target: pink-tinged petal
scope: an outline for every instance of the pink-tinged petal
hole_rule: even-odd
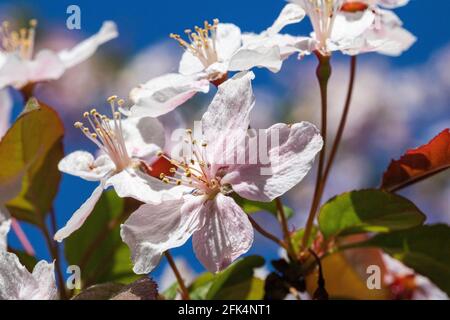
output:
[[[69,236],[81,227],[92,212],[95,206],[102,194],[104,186],[102,182],[98,187],[96,187],[91,195],[85,202],[72,216],[63,228],[62,228],[55,234],[54,239],[59,242],[60,242]]]
[[[118,35],[117,27],[115,23],[111,21],[105,21],[100,29],[97,33],[83,41],[71,49],[67,49],[62,51],[58,54],[65,67],[66,68],[70,68],[84,61],[94,54],[98,47],[103,44],[117,37]]]
[[[62,172],[76,176],[84,179],[90,181],[98,181],[104,178],[111,172],[115,170],[115,165],[107,155],[101,155],[96,159],[94,159],[93,155],[88,152],[84,151],[76,151],[66,156],[60,161],[58,165],[58,169]]]
[[[0,118],[0,140],[1,140],[3,136],[9,128],[10,124],[11,112],[12,111],[13,103],[11,96],[9,93],[8,89],[1,89],[0,92],[0,114],[2,115]]]
[[[284,7],[275,21],[266,31],[267,35],[273,35],[278,34],[286,25],[297,23],[303,20],[306,14],[302,7],[294,3],[289,3]]]
[[[56,285],[54,267],[54,263],[48,263],[42,260],[38,262],[35,266],[33,270],[32,275],[38,285],[39,290],[34,294],[33,299],[36,300],[53,300],[58,298],[58,294]]]
[[[237,165],[230,168],[227,174],[223,177],[222,182],[231,184],[234,191],[244,198],[257,201],[270,201],[282,195],[300,182],[309,171],[313,163],[316,154],[322,149],[323,141],[319,131],[315,126],[307,122],[301,122],[289,126],[285,124],[276,124],[266,130],[264,134],[260,135],[258,143],[258,158],[253,161],[256,164],[251,164],[250,160],[246,161],[247,164]],[[261,152],[267,146],[268,152]]]
[[[209,89],[209,81],[201,75],[188,76],[179,74],[168,74],[153,79],[144,84],[133,89],[130,93],[130,98],[134,104],[131,108],[131,115],[143,117],[146,116],[153,117],[157,117],[167,113],[173,110],[194,96],[198,92],[208,93]]]
[[[204,199],[201,197],[193,197],[191,196],[185,199],[172,200],[166,201],[160,205],[146,204],[142,205],[138,210],[133,213],[121,227],[121,236],[123,240],[129,247],[132,253],[132,258],[134,265],[133,271],[138,274],[145,274],[150,272],[158,263],[162,255],[166,250],[183,245],[195,231],[202,227],[203,223],[202,217],[209,206],[203,205]]]
[[[218,56],[218,60],[221,62],[229,60],[234,53],[241,47],[241,33],[240,29],[236,25],[229,23],[219,23],[217,27],[216,34],[216,51]]]
[[[57,298],[57,294],[54,273],[54,265],[41,260],[35,267],[32,274],[21,264],[18,258],[15,254],[4,251],[0,251],[0,300],[48,300]]]
[[[258,47],[250,48],[243,48],[237,51],[231,58],[229,65],[229,71],[241,71],[250,70],[254,67],[262,68],[266,68],[275,73],[279,71],[282,65],[282,59],[280,53],[280,48],[276,46],[269,47],[263,46]]]
[[[159,204],[166,200],[180,199],[184,193],[192,189],[182,186],[177,186],[175,187],[164,183],[160,180],[140,172],[140,171],[129,168],[111,176],[111,177],[106,180],[105,188],[113,187],[118,196],[125,198],[126,197],[130,197],[146,203]]]
[[[131,117],[126,119],[122,120],[122,131],[128,153],[131,157],[144,158],[154,155],[164,147],[165,143],[165,132],[161,122],[154,118],[148,117]]]
[[[209,201],[210,210],[205,212],[205,222],[203,227],[194,233],[193,238],[193,243],[195,254],[209,272],[217,272],[222,270],[243,254],[249,250],[253,242],[253,228],[247,216],[232,198],[219,193],[214,199]]]
[[[43,50],[38,52],[33,60],[29,61],[24,61],[24,63],[28,69],[27,82],[31,83],[36,82],[46,81],[53,80],[60,78],[63,74],[65,70],[64,64],[58,56],[57,54],[49,50]]]
[[[220,136],[227,136],[228,133],[233,131],[246,132],[250,123],[249,116],[250,112],[253,107],[255,102],[251,82],[254,78],[253,72],[241,72],[223,83],[219,86],[218,91],[202,118],[202,126],[203,138],[209,142],[215,141]]]

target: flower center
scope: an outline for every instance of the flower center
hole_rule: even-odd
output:
[[[83,122],[76,122],[74,126],[80,129],[86,137],[97,145],[101,150],[107,154],[114,163],[117,171],[121,171],[129,166],[134,164],[127,151],[123,134],[121,113],[117,111],[116,104],[121,108],[124,104],[124,100],[120,99],[118,101],[117,96],[110,96],[107,100],[111,107],[112,119],[109,118],[105,115],[98,113],[96,109],[92,109],[90,112],[86,112],[82,115],[89,122],[89,127],[85,126]]]
[[[216,49],[216,35],[217,27],[219,23],[219,19],[214,19],[212,25],[208,21],[204,21],[204,26],[203,28],[195,26],[193,32],[190,28],[184,31],[188,38],[188,41],[185,41],[180,35],[171,33],[170,35],[171,38],[176,40],[185,50],[191,53],[200,60],[204,67],[206,68],[214,63],[218,61],[218,57]]]
[[[35,29],[37,25],[37,20],[33,19],[29,21],[29,28],[22,28],[18,31],[10,31],[10,25],[8,21],[4,21],[0,27],[0,31],[1,47],[2,51],[10,53],[17,53],[21,58],[29,60],[32,58],[34,47],[35,33]]]
[[[310,18],[315,33],[320,46],[320,50],[326,52],[327,40],[330,38],[336,14],[337,11],[341,8],[343,0],[302,0],[303,6],[305,10]]]
[[[164,183],[178,185],[183,185],[194,188],[197,195],[208,195],[209,197],[213,197],[220,192],[227,193],[229,188],[225,185],[221,185],[220,181],[222,176],[219,169],[215,174],[211,172],[211,165],[208,161],[206,153],[207,143],[203,142],[199,145],[192,135],[192,130],[188,129],[186,131],[186,138],[184,141],[184,150],[189,150],[182,158],[182,160],[177,160],[173,159],[161,152],[157,156],[167,159],[173,166],[170,170],[171,175],[161,173],[159,177]]]

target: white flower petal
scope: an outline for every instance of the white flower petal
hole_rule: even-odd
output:
[[[183,193],[191,189],[181,186],[174,187],[164,183],[158,179],[144,174],[139,171],[128,168],[116,174],[115,174],[106,180],[105,188],[114,187],[117,195],[123,198],[130,197],[146,203],[159,204],[164,201],[182,198]]]
[[[351,41],[370,29],[374,21],[375,17],[374,13],[369,10],[367,10],[362,13],[338,13],[335,18],[331,36],[330,37],[330,41],[338,47],[341,43],[348,45]]]
[[[218,57],[219,61],[223,62],[229,60],[234,53],[241,47],[241,33],[240,29],[236,25],[229,23],[219,23],[217,27],[216,34],[216,50]]]
[[[65,66],[57,54],[49,50],[43,50],[38,52],[33,60],[29,61],[23,61],[28,70],[27,82],[30,83],[53,80],[60,78],[63,74],[65,70]]]
[[[178,74],[168,74],[153,79],[142,85],[133,89],[130,93],[130,98],[134,104],[130,110],[132,116],[144,116],[157,117],[173,110],[188,100],[198,92],[208,93],[209,89],[209,81],[203,77],[197,75],[193,76],[189,76]]]
[[[2,116],[0,118],[0,140],[1,140],[3,136],[9,128],[10,124],[11,113],[13,105],[13,102],[10,94],[8,90],[9,89],[0,89],[0,112]]]
[[[59,242],[71,235],[74,232],[80,228],[92,212],[96,204],[101,196],[103,192],[104,186],[102,182],[98,187],[96,187],[91,195],[85,202],[72,216],[63,228],[62,228],[55,234],[54,239]]]
[[[289,3],[284,7],[275,21],[271,27],[266,30],[267,35],[273,35],[277,34],[287,25],[297,23],[303,20],[305,16],[305,11],[298,5],[294,3]]]
[[[166,201],[160,205],[146,204],[142,205],[138,210],[133,213],[121,227],[121,236],[124,242],[129,246],[132,253],[132,259],[134,263],[134,272],[138,274],[145,274],[150,272],[158,263],[162,254],[169,249],[181,246],[188,240],[191,235],[203,225],[201,218],[203,212],[208,207],[203,205],[203,197],[189,197],[186,201],[182,199]]]
[[[254,235],[252,226],[247,216],[232,198],[219,193],[213,200],[208,201],[210,207],[208,211],[204,212],[205,218],[204,226],[193,234],[193,243],[195,254],[209,272],[218,272],[225,268],[240,256],[248,251],[252,244]]]
[[[144,158],[154,155],[165,146],[165,132],[163,126],[157,119],[149,117],[132,117],[122,120],[122,131],[128,153],[131,157]]]
[[[257,201],[270,201],[282,195],[300,182],[309,171],[316,155],[322,149],[323,141],[318,129],[313,125],[307,122],[301,122],[290,126],[283,124],[275,124],[271,128],[267,129],[263,139],[258,142],[258,147],[262,149],[262,144],[269,145],[267,156],[259,154],[258,160],[256,164],[250,164],[236,165],[229,169],[228,173],[223,177],[222,182],[231,184],[234,191],[244,198]]]
[[[75,151],[66,156],[60,161],[58,165],[58,169],[62,172],[76,176],[84,179],[90,181],[98,181],[106,177],[109,173],[115,169],[115,165],[107,155],[101,155],[96,159],[94,159],[93,155],[88,152],[84,151]]]
[[[280,53],[280,48],[276,46],[269,47],[261,46],[262,47],[248,48],[243,48],[237,51],[231,58],[229,65],[229,71],[240,71],[251,70],[253,67],[266,68],[273,72],[277,72],[281,69],[282,63],[282,59]]]
[[[52,300],[57,299],[58,295],[55,278],[54,267],[54,263],[48,263],[42,260],[37,263],[34,268],[32,274],[33,277],[38,284],[39,290],[33,298],[39,300]]]
[[[12,86],[18,89],[27,84],[28,80],[29,72],[27,63],[23,60],[16,54],[11,54],[7,53],[9,54],[2,55],[2,62],[0,66],[0,90],[8,86]]]
[[[85,40],[80,43],[73,48],[64,50],[58,53],[61,60],[64,64],[66,68],[70,68],[84,61],[94,54],[98,47],[106,42],[110,41],[118,36],[117,28],[115,23],[111,21],[105,21],[100,29],[97,33]]]
[[[9,219],[9,214],[10,213],[6,212],[6,208],[2,205],[0,205],[0,251],[5,250],[6,250],[7,246],[7,236],[9,232],[11,224],[11,219]]]
[[[254,78],[253,72],[241,72],[219,86],[218,91],[210,105],[202,118],[202,130],[204,139],[210,142],[215,141],[218,136],[226,136],[228,132],[237,131],[243,132],[247,130],[249,125],[249,114],[254,105],[255,101],[252,89],[251,82]]]
[[[179,73],[185,75],[192,75],[200,73],[205,70],[205,67],[200,60],[189,51],[186,50],[183,54],[179,65]]]

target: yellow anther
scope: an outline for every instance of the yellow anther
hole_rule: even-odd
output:
[[[30,27],[34,28],[36,27],[38,23],[37,19],[31,19],[29,22]]]
[[[78,129],[83,127],[83,123],[79,122],[75,122],[74,125],[75,128],[79,128]]]
[[[89,112],[84,112],[83,115],[83,117],[87,118],[89,116]]]
[[[91,133],[91,137],[94,139],[98,138],[97,137],[97,134],[95,133]]]
[[[160,173],[160,177],[159,175],[160,179],[164,179],[165,178],[165,174],[164,173]]]
[[[159,151],[156,153],[157,157],[161,157],[163,155],[163,151]]]
[[[167,184],[169,183],[169,179],[167,178],[165,178],[161,180],[163,181],[163,182]]]
[[[177,169],[172,167],[172,168],[169,169],[169,172],[174,173],[178,170]]]
[[[97,110],[95,109],[91,109],[90,114],[92,115],[96,115],[97,114]]]
[[[117,95],[113,95],[107,98],[107,102],[110,103],[114,102],[118,97]]]

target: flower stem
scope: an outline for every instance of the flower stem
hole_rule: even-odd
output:
[[[352,98],[356,72],[357,57],[352,55],[350,63],[350,77],[348,89],[345,104],[336,135],[327,163],[322,179],[320,191],[319,196],[319,202],[320,202],[327,180],[341,141],[348,116]]]
[[[286,250],[287,250],[289,256],[294,259],[296,255],[295,256],[295,251],[293,246],[292,243],[287,221],[283,205],[280,197],[275,199],[275,202],[277,209],[284,238],[284,240],[287,246]]]
[[[327,141],[327,126],[328,90],[328,84],[332,71],[330,60],[331,56],[325,56],[318,52],[315,53],[319,61],[316,71],[316,75],[319,83],[321,100],[321,133],[323,140],[323,147],[320,153],[316,180],[314,194],[303,237],[301,247],[303,251],[306,248],[311,231],[318,206],[320,202],[319,197],[322,178],[325,161]]]
[[[251,215],[247,215],[248,218],[255,230],[256,230],[262,235],[267,238],[271,240],[286,250],[287,250],[287,246],[283,241],[279,239],[274,235],[267,231],[263,228],[255,221]]]
[[[49,250],[52,256],[52,257],[55,261],[55,266],[58,284],[59,289],[60,297],[63,300],[67,299],[67,294],[66,292],[64,279],[62,273],[59,254],[58,248],[56,244],[54,242],[46,225],[44,224],[41,230],[42,230],[45,239]]]
[[[11,218],[11,225],[18,239],[26,253],[31,256],[35,256],[35,251],[32,245],[21,227],[19,223],[15,218]]]
[[[185,300],[190,300],[190,297],[189,292],[179,271],[172,256],[168,250],[165,253],[166,259],[167,257],[168,262],[174,273],[181,290],[182,299]]]

